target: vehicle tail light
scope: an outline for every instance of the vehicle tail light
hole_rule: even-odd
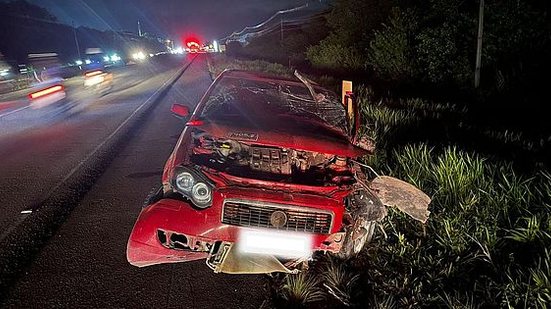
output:
[[[29,93],[29,98],[32,100],[59,92],[64,91],[64,87],[61,85],[55,85],[30,94]]]
[[[93,71],[85,73],[85,77],[91,77],[99,75],[103,73],[103,71],[99,70],[95,71]]]
[[[186,126],[202,126],[204,123],[204,121],[200,120],[191,120],[186,123]]]

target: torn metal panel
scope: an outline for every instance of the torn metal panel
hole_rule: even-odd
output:
[[[220,263],[211,265],[207,262],[208,267],[214,267],[214,271],[217,273],[240,274],[260,274],[277,272],[290,273],[297,273],[287,268],[276,258],[270,255],[244,255],[239,253],[234,244],[228,244],[228,248],[222,258]]]
[[[383,204],[388,207],[395,207],[417,220],[423,223],[427,221],[430,213],[428,209],[431,199],[423,192],[411,184],[395,178],[387,176],[379,176],[372,181],[370,185]]]

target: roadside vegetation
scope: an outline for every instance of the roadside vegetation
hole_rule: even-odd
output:
[[[551,33],[549,7],[540,1],[500,1],[486,5],[482,78],[480,88],[473,88],[478,2],[450,1],[413,2],[362,0],[337,0],[327,18],[329,34],[318,43],[302,48],[310,64],[303,68],[311,78],[338,92],[339,77],[355,80],[355,91],[364,120],[363,133],[376,140],[376,154],[362,159],[379,173],[396,177],[414,184],[432,197],[430,221],[423,225],[396,211],[391,211],[378,228],[374,239],[357,258],[344,261],[325,255],[317,256],[307,272],[297,276],[273,276],[273,303],[278,307],[336,307],[410,308],[425,307],[475,308],[481,307],[546,308],[551,304],[551,175],[549,168],[551,153],[551,131],[544,105],[551,100],[544,81],[550,69]],[[224,67],[237,65],[241,68],[288,74],[291,70],[264,62],[215,58],[213,67],[219,71]],[[263,59],[263,53],[257,53],[257,59]],[[319,75],[316,71],[336,78]]]
[[[222,55],[218,55],[214,57],[210,57],[208,65],[210,74],[212,79],[214,79],[222,72],[227,69],[245,70],[265,72],[271,74],[289,77],[291,77],[293,73],[292,69],[289,68],[281,64],[269,62],[262,60],[241,60],[228,57]]]

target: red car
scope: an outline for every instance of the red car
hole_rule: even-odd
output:
[[[374,223],[386,216],[386,208],[376,195],[383,196],[383,202],[404,210],[410,205],[399,202],[391,192],[402,184],[380,176],[370,182],[354,159],[369,154],[368,150],[360,148],[357,136],[359,117],[354,104],[347,109],[335,94],[310,82],[298,74],[296,80],[243,71],[225,71],[215,80],[190,116],[186,106],[174,105],[171,111],[188,122],[166,164],[160,190],[151,197],[141,212],[128,241],[127,258],[132,265],[139,266],[204,259],[215,272],[244,273],[293,272],[316,251],[329,251],[345,258],[358,253],[373,233]],[[410,195],[422,199],[424,209],[406,212],[422,221],[426,221],[428,197],[410,190]]]

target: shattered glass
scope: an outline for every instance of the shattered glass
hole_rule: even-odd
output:
[[[288,116],[311,122],[319,123],[339,131],[344,135],[348,135],[347,126],[347,115],[344,107],[336,95],[320,87],[314,86],[315,98],[304,83],[280,80],[262,79],[254,80],[225,77],[216,86],[209,97],[202,114],[201,118],[217,120],[222,120],[232,118],[245,121],[253,119],[257,120],[268,117],[281,118]]]

